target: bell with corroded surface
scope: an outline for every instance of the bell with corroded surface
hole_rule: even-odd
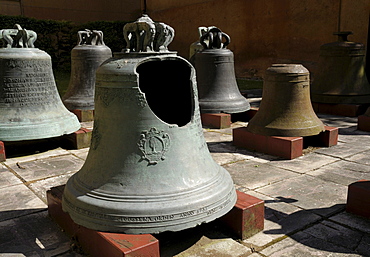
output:
[[[306,68],[299,64],[275,64],[267,69],[264,79],[263,91],[261,104],[259,109],[255,116],[248,122],[247,131],[257,134],[271,136],[309,136],[318,134],[324,130],[324,125],[319,119],[314,112],[310,101],[309,80],[309,73]]]
[[[339,32],[334,34],[338,35],[338,41],[322,45],[320,49],[320,54],[317,73],[311,87],[311,98],[313,102],[337,104],[363,104],[370,103],[370,87],[365,70],[365,48],[363,44],[348,41],[347,37],[352,32]]]
[[[226,48],[230,41],[230,37],[219,29],[215,27],[210,27],[200,38],[200,43],[203,47],[203,49],[195,53],[192,58],[197,74],[197,80],[199,95],[200,112],[205,113],[237,113],[246,111],[251,108],[247,99],[241,95],[236,82],[234,67],[234,57],[233,52]],[[225,38],[225,42],[223,42],[223,38]]]
[[[1,31],[5,47],[0,49],[0,140],[5,141],[10,141],[29,140],[55,137],[74,132],[80,128],[80,124],[76,116],[67,110],[60,99],[54,79],[52,70],[51,57],[45,52],[33,47],[33,44],[36,39],[37,35],[34,31],[22,29],[18,24],[15,29],[5,29]]]
[[[94,98],[96,71],[99,66],[106,60],[113,56],[112,55],[110,48],[105,45],[103,41],[103,34],[101,31],[93,30],[91,31],[86,29],[86,30],[78,32],[78,44],[72,49],[71,56],[71,79],[66,93],[63,97],[63,102],[69,110],[74,110],[78,109],[83,110],[94,110]]]
[[[140,46],[135,40],[142,40],[136,37],[124,52],[114,54],[113,58],[99,67],[97,71],[95,102],[95,120],[91,145],[86,161],[80,171],[73,175],[66,184],[63,197],[63,208],[76,223],[97,230],[130,233],[158,233],[164,231],[178,231],[211,221],[227,213],[236,203],[236,194],[231,177],[226,170],[214,162],[209,152],[204,138],[200,120],[194,69],[188,61],[167,50],[153,51],[151,40],[146,44]],[[145,16],[136,22],[150,23],[149,17]],[[134,28],[125,26],[124,33]],[[136,33],[144,37],[147,33]],[[141,28],[152,28],[145,25]]]

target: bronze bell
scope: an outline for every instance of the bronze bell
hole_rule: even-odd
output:
[[[320,47],[320,54],[317,73],[314,78],[311,88],[311,98],[313,102],[337,104],[363,104],[370,103],[370,86],[365,71],[365,48],[363,44],[348,41],[347,36],[353,32],[338,32],[334,35],[338,35],[338,41],[336,42],[325,44]]]
[[[5,48],[0,48],[0,140],[5,141],[10,141],[29,140],[55,137],[74,132],[80,128],[80,124],[76,116],[67,110],[60,99],[54,79],[51,61],[51,57],[45,52],[32,46],[38,36],[34,31],[22,29],[18,24],[15,29],[5,29],[0,32]]]
[[[251,108],[247,99],[241,95],[236,82],[234,67],[234,57],[233,52],[226,48],[230,41],[230,37],[219,29],[215,27],[211,27],[205,30],[207,31],[200,37],[200,43],[204,48],[194,54],[192,61],[196,70],[199,95],[200,112],[205,113],[237,113],[246,111]],[[222,42],[224,38],[226,42]]]
[[[74,110],[78,109],[83,110],[94,110],[94,101],[95,81],[96,77],[95,74],[98,67],[106,60],[112,57],[111,49],[105,45],[103,39],[103,32],[101,31],[84,29],[84,31],[78,31],[78,44],[72,49],[71,56],[71,79],[67,91],[63,97],[63,104],[70,110]]]
[[[136,42],[147,36],[147,30],[155,26],[148,16],[144,16],[131,25],[125,27],[126,38],[131,41],[123,52],[114,54],[114,57],[100,66],[97,71],[95,102],[95,119],[91,145],[87,158],[82,168],[68,180],[64,192],[62,206],[76,223],[95,230],[130,233],[158,233],[164,231],[178,231],[211,221],[227,213],[236,203],[236,194],[231,177],[226,170],[214,162],[208,150],[201,127],[194,68],[189,62],[164,48],[159,51],[153,51],[153,40],[148,40],[146,44],[141,45]],[[129,33],[140,35],[134,39]]]
[[[257,134],[271,136],[309,136],[318,134],[324,130],[324,125],[319,119],[314,112],[310,101],[309,80],[309,72],[306,68],[299,64],[275,64],[267,69],[264,79],[262,98],[261,104],[259,109],[255,116],[248,122],[247,131]]]

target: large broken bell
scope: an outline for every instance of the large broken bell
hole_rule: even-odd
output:
[[[97,71],[95,103],[95,119],[91,147],[85,163],[81,169],[70,178],[65,188],[63,199],[63,209],[68,212],[76,223],[96,230],[129,233],[158,233],[164,231],[178,231],[211,221],[227,213],[236,203],[236,194],[231,177],[226,170],[214,162],[208,150],[201,127],[194,70],[190,63],[167,49],[174,35],[172,28],[165,24],[153,22],[148,16],[143,16],[135,22],[125,25],[124,30],[127,46],[123,52],[114,54],[114,58],[104,63]]]

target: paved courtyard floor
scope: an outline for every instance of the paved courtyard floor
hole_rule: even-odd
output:
[[[287,160],[234,147],[232,143],[232,128],[247,125],[242,122],[235,122],[230,129],[204,129],[204,134],[211,154],[216,162],[228,170],[233,177],[236,189],[265,200],[265,227],[263,231],[243,241],[233,238],[213,225],[206,225],[165,236],[160,235],[161,256],[235,256],[268,257],[283,256],[289,257],[326,256],[370,256],[370,221],[345,212],[348,185],[361,179],[370,179],[370,133],[357,131],[357,118],[328,115],[318,115],[326,125],[340,128],[338,145],[328,148],[317,148],[296,159]],[[0,256],[59,256],[63,257],[84,255],[70,238],[47,216],[46,191],[52,187],[64,184],[70,176],[81,168],[88,153],[88,148],[80,150],[68,150],[57,148],[35,154],[9,158],[0,165]]]

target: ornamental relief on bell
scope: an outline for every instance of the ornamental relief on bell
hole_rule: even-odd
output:
[[[138,143],[138,146],[142,153],[142,159],[146,160],[151,164],[156,164],[160,161],[165,159],[165,155],[169,148],[170,144],[170,138],[168,134],[163,131],[160,131],[153,127],[148,131],[143,131],[140,136],[140,139]]]

